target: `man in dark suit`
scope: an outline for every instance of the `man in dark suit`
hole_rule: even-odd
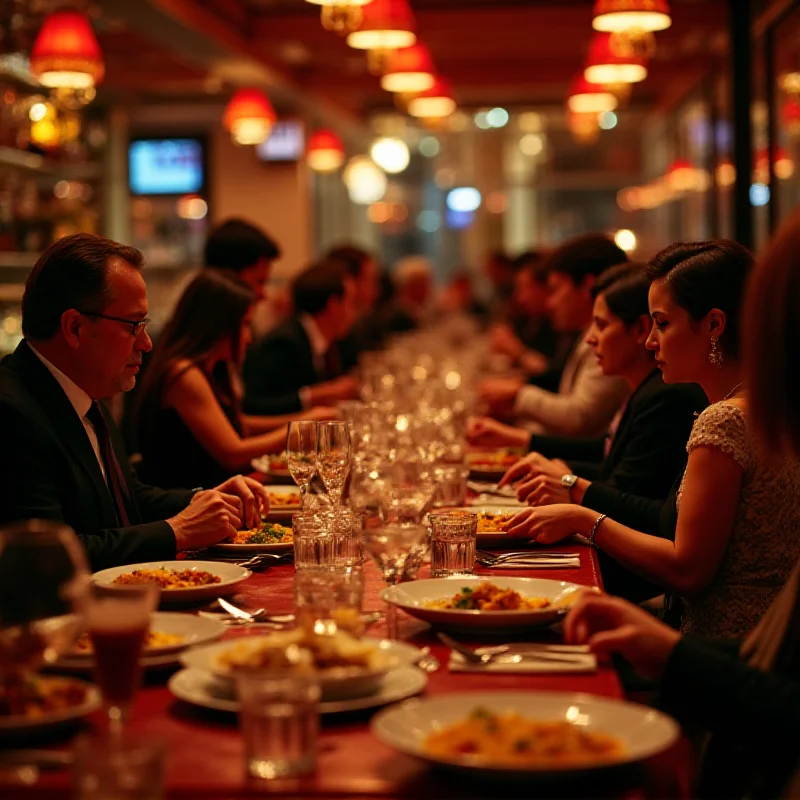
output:
[[[5,456],[0,463],[0,522],[31,518],[55,520],[71,526],[82,540],[94,569],[129,563],[173,559],[178,551],[207,546],[231,535],[243,525],[257,524],[261,510],[269,507],[266,492],[257,482],[237,476],[213,490],[167,491],[141,484],[130,469],[119,432],[100,401],[134,387],[143,354],[153,347],[146,330],[148,306],[140,251],[98,236],[79,234],[60,239],[42,254],[28,277],[22,303],[23,343],[0,364],[0,449]]]
[[[244,366],[245,395],[242,407],[247,414],[266,415],[289,413],[314,406],[328,405],[357,396],[358,386],[352,378],[343,375],[339,351],[336,345],[351,329],[355,320],[355,283],[343,264],[334,260],[324,260],[306,270],[297,277],[292,286],[295,315],[250,348]]]

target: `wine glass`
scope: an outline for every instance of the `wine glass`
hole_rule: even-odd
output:
[[[340,506],[342,494],[350,468],[351,460],[351,444],[348,423],[343,421],[319,422],[319,432],[317,458],[317,471],[334,503],[334,506]]]
[[[306,508],[310,485],[317,470],[318,423],[314,421],[292,421],[289,426],[286,447],[288,468],[292,478],[300,488],[303,508]]]
[[[402,580],[408,559],[424,548],[428,533],[426,526],[412,524],[391,524],[373,528],[365,527],[361,533],[362,542],[366,551],[370,554],[382,571],[385,582],[390,586],[395,585]],[[398,637],[396,607],[391,603],[387,602],[386,622],[388,639],[395,641]]]
[[[80,618],[75,612],[81,597],[87,590],[90,572],[83,548],[73,530],[65,525],[43,520],[29,520],[0,528],[0,683],[12,697],[23,699],[30,684],[30,674],[43,664],[52,663],[63,653],[72,647],[80,631]]]

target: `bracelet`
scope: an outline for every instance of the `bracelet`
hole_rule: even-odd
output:
[[[588,540],[590,545],[596,549],[597,549],[595,542],[595,536],[602,522],[607,518],[607,514],[601,514],[594,523],[588,536]]]

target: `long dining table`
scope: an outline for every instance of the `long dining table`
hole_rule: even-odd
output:
[[[234,715],[193,706],[173,697],[166,684],[172,671],[149,672],[137,697],[129,728],[132,733],[164,744],[167,754],[166,797],[190,800],[230,800],[263,794],[299,798],[412,798],[420,800],[538,796],[561,797],[681,798],[690,796],[692,763],[689,745],[683,739],[666,752],[639,765],[594,773],[589,780],[578,778],[546,784],[544,789],[484,782],[437,769],[384,745],[369,730],[371,711],[322,717],[317,771],[303,778],[253,782],[245,776],[243,741]],[[428,646],[442,666],[431,674],[423,696],[495,690],[580,692],[623,700],[623,689],[616,669],[610,660],[601,660],[596,671],[585,674],[541,674],[451,673],[448,668],[449,652],[427,625],[400,612],[400,637],[417,646]],[[293,565],[279,565],[251,575],[231,600],[244,608],[265,608],[276,615],[293,611]],[[560,549],[580,552],[580,567],[564,569],[494,571],[478,567],[477,574],[549,578],[602,588],[595,550],[571,541]],[[45,771],[28,787],[0,782],[0,797],[51,798],[69,797],[69,773]],[[382,577],[374,564],[365,565],[365,610],[382,610]],[[531,632],[528,639],[544,641],[557,640],[554,630]],[[103,719],[98,713],[84,727],[102,730]],[[382,620],[368,632],[377,637],[384,633]],[[243,635],[242,626],[229,631],[226,636]],[[69,748],[69,739],[52,745]]]

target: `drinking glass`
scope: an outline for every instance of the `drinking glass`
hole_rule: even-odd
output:
[[[427,528],[421,525],[411,524],[391,524],[373,528],[369,527],[363,529],[361,535],[365,549],[372,557],[382,571],[385,582],[389,585],[395,585],[401,581],[408,558],[423,548],[427,535]],[[397,622],[396,607],[388,602],[386,617],[388,639],[397,640]]]
[[[73,786],[75,800],[161,800],[164,796],[164,765],[166,748],[163,743],[148,737],[134,737],[124,732],[111,737],[85,736],[78,740],[73,751]]]
[[[313,771],[316,765],[320,690],[317,681],[311,676],[296,674],[241,671],[236,674],[236,689],[240,704],[239,720],[244,740],[247,774],[253,778],[268,779],[299,776]]]
[[[310,567],[295,574],[295,606],[298,625],[316,633],[329,634],[340,628],[357,636],[363,634],[364,630],[362,611],[364,592],[364,576],[360,566],[334,566]]]
[[[477,526],[477,515],[466,512],[438,512],[430,514],[431,534],[431,577],[446,577],[473,573],[476,554]]]
[[[103,696],[110,730],[119,731],[129,717],[135,693],[139,686],[141,675],[140,659],[150,625],[150,617],[158,603],[160,590],[154,583],[108,587],[92,585],[83,602],[83,619],[94,650],[94,676]]]
[[[331,533],[327,524],[323,513],[313,513],[305,512],[294,515],[292,522],[295,560],[295,567],[297,571],[307,568],[332,564],[334,551],[334,537]]]
[[[383,472],[384,476],[385,488],[380,497],[381,511],[384,522],[403,524],[419,524],[432,503],[436,488],[432,467],[429,463],[421,460],[401,459],[385,467]]]
[[[433,505],[437,508],[450,508],[463,506],[466,500],[468,470],[461,464],[443,464],[437,466],[434,471],[437,479],[437,488]]]
[[[302,507],[306,508],[309,488],[317,469],[318,423],[314,421],[295,421],[290,423],[288,431],[286,448],[287,458],[287,464],[291,477],[300,488],[302,500]]]
[[[349,471],[351,460],[351,444],[348,423],[341,421],[318,422],[319,430],[317,461],[317,471],[324,484],[326,489],[337,506],[341,504],[341,499]]]
[[[80,617],[74,613],[89,585],[89,569],[83,549],[77,537],[69,527],[44,520],[30,520],[0,528],[0,683],[17,683],[22,687],[26,675],[45,663],[51,663],[72,646],[80,631]]]

